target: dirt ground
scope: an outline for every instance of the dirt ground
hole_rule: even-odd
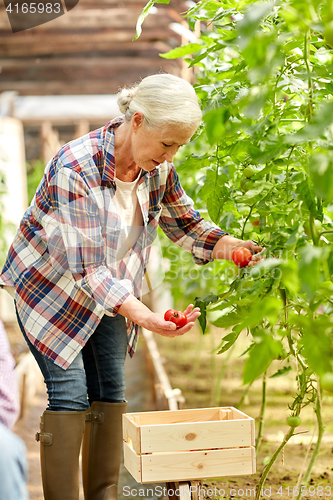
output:
[[[244,337],[244,344],[235,346],[233,350],[220,355],[216,355],[216,349],[225,333],[218,329],[212,329],[211,333],[204,335],[194,329],[186,335],[173,339],[157,336],[158,347],[165,359],[165,364],[172,386],[180,388],[185,398],[185,408],[225,406],[237,407],[255,420],[256,432],[257,436],[261,404],[262,380],[255,381],[240,407],[239,403],[245,389],[242,385],[241,377],[243,362],[239,357],[245,350],[248,345]],[[262,443],[257,454],[257,473],[249,476],[237,476],[204,481],[203,490],[206,499],[249,499],[255,496],[254,490],[259,481],[262,472],[269,459],[281,443],[285,434],[289,429],[286,420],[290,413],[288,406],[293,400],[296,388],[294,375],[272,378],[268,377],[279,368],[277,362],[267,375],[267,402]],[[262,498],[269,498],[273,500],[292,499],[295,494],[300,472],[306,470],[316,440],[315,415],[312,407],[308,406],[301,411],[302,423],[274,464],[265,482]],[[325,394],[323,398],[323,417],[326,427],[319,456],[312,471],[311,478],[302,498],[306,499],[333,498],[333,398]]]

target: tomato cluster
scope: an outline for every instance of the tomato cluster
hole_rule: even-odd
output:
[[[258,172],[252,167],[250,166],[246,167],[243,171],[243,176],[240,181],[240,186],[242,191],[245,193],[250,190],[254,188],[254,181],[250,178]]]
[[[182,311],[178,311],[173,309],[170,309],[165,312],[164,316],[164,320],[173,322],[177,327],[177,328],[181,328],[187,324],[187,316]]]

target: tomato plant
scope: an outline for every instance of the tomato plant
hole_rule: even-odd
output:
[[[181,328],[187,324],[187,316],[182,311],[178,311],[173,309],[170,309],[165,312],[164,316],[164,320],[173,322],[177,327],[177,328]]]
[[[252,253],[249,249],[241,247],[240,248],[236,248],[232,253],[232,259],[233,261],[237,266],[242,268],[247,266],[251,260],[252,258]]]
[[[252,268],[246,268],[237,276],[229,272],[232,263],[217,267],[209,265],[210,272],[202,279],[191,278],[192,264],[190,259],[184,264],[189,276],[181,284],[189,290],[202,290],[196,301],[202,312],[199,321],[204,332],[209,324],[210,310],[214,309],[213,325],[222,329],[219,354],[223,355],[237,342],[242,331],[247,330],[248,347],[243,369],[243,383],[248,386],[259,377],[263,378],[263,408],[265,397],[265,374],[272,370],[272,362],[279,363],[280,367],[274,376],[283,376],[290,367],[295,375],[297,393],[288,407],[297,418],[305,405],[312,405],[317,419],[317,438],[310,462],[300,481],[300,486],[307,486],[315,459],[318,455],[324,430],[322,417],[319,379],[323,388],[333,368],[333,238],[333,95],[332,0],[282,0],[278,2],[251,2],[247,0],[200,0],[187,11],[186,18],[198,42],[173,49],[162,56],[166,58],[181,58],[195,69],[195,87],[203,109],[203,124],[177,166],[182,182],[193,181],[189,194],[208,219],[240,239],[259,239],[264,242],[266,259]],[[275,453],[263,471],[258,488],[259,492],[276,458]],[[295,432],[291,426],[278,450],[282,449]],[[253,218],[260,221],[258,227],[251,224]],[[256,442],[261,438],[261,425]]]

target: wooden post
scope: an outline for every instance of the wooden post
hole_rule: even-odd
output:
[[[41,144],[42,142],[41,149],[41,157],[45,164],[48,163],[51,158],[57,153],[61,146],[59,139],[59,135],[57,130],[53,130],[51,121],[42,121],[40,131]]]
[[[1,215],[5,223],[11,223],[4,230],[4,234],[8,249],[17,231],[19,223],[28,204],[24,141],[23,128],[21,121],[15,118],[9,117],[0,117],[0,171],[4,174],[5,180],[5,193],[1,198],[2,205],[1,210]],[[0,290],[0,309],[1,319],[6,323],[16,322],[16,316],[13,299],[6,291]]]
[[[85,119],[81,119],[75,126],[75,133],[73,139],[78,138],[89,133],[90,132],[90,128],[89,121]]]

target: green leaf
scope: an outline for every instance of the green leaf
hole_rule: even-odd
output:
[[[271,144],[266,144],[264,150],[258,147],[251,146],[249,149],[249,152],[254,162],[260,164],[265,164],[278,158],[279,158],[286,148],[286,145],[280,140],[275,143]]]
[[[319,277],[320,262],[322,258],[323,254],[321,248],[312,246],[307,244],[300,249],[299,274],[301,285],[303,290],[306,294],[309,300],[313,300],[315,296],[316,291],[318,287]]]
[[[182,57],[197,52],[205,47],[203,44],[194,43],[190,43],[173,49],[165,53],[159,53],[160,57],[167,59],[174,59]]]
[[[273,296],[267,296],[264,298],[254,303],[243,321],[240,326],[243,329],[247,327],[252,328],[262,323],[262,321],[266,318],[269,320],[270,324],[274,325],[276,321],[278,316],[282,309],[282,305],[281,300]]]
[[[237,28],[238,34],[240,38],[240,44],[241,48],[245,48],[250,42],[252,38],[256,32],[263,18],[267,16],[272,10],[274,6],[274,2],[267,2],[263,3],[257,3],[253,5],[248,8],[244,16],[237,24]]]
[[[301,340],[303,347],[302,353],[310,367],[320,376],[332,369],[331,362],[333,354],[332,343],[333,339],[332,330],[332,323],[324,317],[310,323],[310,328],[306,328],[303,333]]]
[[[215,326],[219,328],[228,328],[235,325],[240,323],[243,320],[246,315],[246,311],[242,310],[238,310],[237,312],[234,312],[220,316],[218,319],[211,323]]]
[[[221,354],[225,352],[235,343],[238,338],[240,334],[240,332],[234,331],[229,334],[227,334],[224,338],[223,336],[222,342],[217,353],[217,354]]]
[[[292,370],[291,366],[287,366],[281,369],[280,369],[268,378],[275,378],[286,375],[287,374]]]
[[[320,137],[328,126],[333,122],[333,101],[325,101],[321,106],[317,114],[313,116],[310,122],[306,125],[300,130],[294,134],[292,134],[285,136],[284,140],[286,144],[291,144],[295,145],[305,143],[313,140]]]
[[[216,294],[211,293],[200,297],[196,297],[194,302],[194,306],[200,308],[201,315],[199,316],[198,320],[203,333],[204,335],[206,329],[207,323],[207,307],[209,304],[217,302],[219,298]]]
[[[223,108],[214,109],[208,112],[203,116],[203,120],[205,121],[206,125],[206,132],[209,143],[212,145],[222,141],[223,137],[226,127],[226,123],[230,116],[230,112],[227,107]]]
[[[210,162],[209,156],[208,154],[196,155],[192,154],[192,156],[188,157],[186,160],[181,162],[180,165],[177,165],[177,172],[187,171],[190,172],[196,171],[204,168],[205,167],[209,166]]]
[[[250,352],[247,360],[244,367],[243,384],[251,383],[263,373],[264,373],[273,360],[278,358],[282,351],[283,350],[281,342],[273,339],[270,334],[266,334],[259,343],[255,344],[253,348]]]
[[[308,209],[315,218],[319,218],[320,216],[320,212],[319,212],[317,203],[313,192],[309,184],[309,180],[307,177],[304,181],[297,184],[296,191],[299,196],[300,199],[304,201]]]
[[[220,226],[221,228],[225,228],[228,231],[230,228],[231,224],[235,221],[235,217],[233,213],[229,212],[224,212],[224,213],[220,220]],[[332,260],[333,262],[333,258],[332,256]]]
[[[149,1],[145,6],[142,11],[137,21],[136,28],[136,34],[134,38],[133,37],[133,41],[137,40],[141,34],[142,30],[142,25],[144,21],[150,12],[155,3],[165,4],[169,4],[170,0],[149,0]]]
[[[310,159],[310,166],[309,171],[315,194],[328,202],[333,201],[333,159],[331,155],[321,153],[313,155]]]
[[[298,271],[298,265],[296,261],[290,260],[286,262],[282,262],[280,268],[282,272],[282,278],[281,282],[284,287],[292,294],[297,294],[299,290],[300,286]]]
[[[255,188],[251,189],[244,194],[242,196],[239,201],[246,204],[251,205],[256,202],[262,199],[273,187],[273,186],[270,182],[266,181],[256,181],[255,184]]]

